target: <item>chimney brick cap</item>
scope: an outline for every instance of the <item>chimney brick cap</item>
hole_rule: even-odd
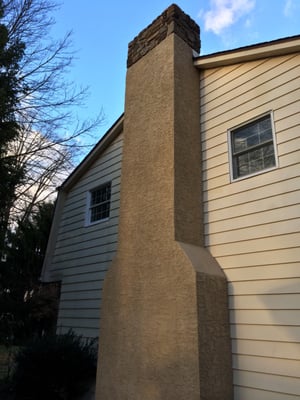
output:
[[[176,4],[172,4],[146,28],[129,43],[128,52],[127,67],[131,66],[161,42],[169,35],[173,33],[177,34],[180,37],[194,50],[199,54],[200,48],[200,29],[197,23],[181,10]]]

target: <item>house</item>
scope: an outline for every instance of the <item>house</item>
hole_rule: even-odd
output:
[[[63,184],[59,189],[56,207],[45,260],[42,273],[42,281],[47,282],[60,282],[60,299],[57,326],[58,333],[66,333],[71,329],[77,334],[89,338],[97,338],[99,334],[99,322],[101,303],[101,293],[105,274],[115,254],[117,242],[119,209],[122,145],[123,115],[112,127]],[[91,201],[96,202],[96,197],[106,190],[107,200],[104,204],[110,207],[101,215],[96,215],[97,206],[91,206]]]
[[[293,400],[300,397],[300,76],[300,36],[287,38],[205,56],[197,55],[200,49],[199,26],[175,5],[171,6],[129,44],[125,112],[62,186],[60,190],[43,273],[43,281],[61,281],[61,297],[58,324],[59,332],[70,328],[90,338],[98,334],[100,314],[100,338],[96,399],[164,400],[171,399]]]

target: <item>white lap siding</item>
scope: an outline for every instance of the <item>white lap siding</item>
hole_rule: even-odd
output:
[[[51,274],[53,278],[61,280],[61,293],[57,326],[58,333],[64,333],[71,329],[76,333],[84,336],[93,338],[99,336],[99,323],[101,312],[101,302],[102,288],[105,275],[116,252],[118,236],[118,226],[120,191],[122,144],[122,136],[119,136],[88,169],[87,171],[66,195],[63,211],[60,219],[57,240],[51,264]],[[105,221],[86,226],[86,204],[88,191],[100,185],[111,180],[111,199],[110,218]]]
[[[205,235],[206,245],[223,269],[228,279],[235,394],[235,400],[294,400],[300,396],[300,112],[300,54],[284,56],[201,71],[201,127],[203,154],[203,172]],[[227,130],[273,110],[279,167],[273,170],[235,182],[230,182]]]

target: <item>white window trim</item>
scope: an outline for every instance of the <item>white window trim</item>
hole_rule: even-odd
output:
[[[92,222],[90,221],[91,213],[91,209],[90,205],[91,199],[91,193],[96,190],[112,182],[110,181],[109,181],[92,188],[91,188],[87,191],[86,196],[86,202],[85,221],[85,227],[92,226],[100,223],[107,222],[110,218],[110,216],[106,218],[100,219]],[[110,203],[111,203],[112,194],[111,192]]]
[[[258,175],[263,174],[278,168],[279,165],[278,161],[278,157],[276,137],[275,128],[274,118],[274,114],[272,110],[256,116],[233,127],[227,130],[227,134],[228,152],[229,159],[230,181],[231,183],[236,182],[253,177]],[[233,164],[232,143],[232,131],[237,129],[266,116],[269,115],[271,120],[272,132],[273,143],[274,149],[275,165],[269,168],[265,169],[240,177],[234,178]]]

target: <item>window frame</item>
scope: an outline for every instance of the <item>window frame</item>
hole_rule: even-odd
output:
[[[86,211],[85,226],[89,226],[104,222],[109,220],[110,216],[111,208],[112,188],[112,182],[108,181],[96,187],[91,188],[87,193],[86,207]],[[109,200],[106,200],[102,202],[92,205],[91,203],[92,197],[92,193],[97,191],[108,186],[109,185],[110,187],[110,195]],[[91,221],[92,213],[92,209],[98,206],[107,203],[109,203],[109,209],[108,216],[103,218],[98,219],[94,221]]]
[[[229,149],[228,153],[229,157],[230,181],[233,182],[239,181],[245,179],[271,171],[278,168],[278,159],[276,138],[275,129],[274,118],[273,111],[268,111],[268,112],[261,114],[250,119],[242,123],[231,128],[227,130],[228,142],[228,149]],[[244,127],[257,121],[258,122],[263,118],[269,116],[271,125],[272,133],[272,143],[274,152],[275,164],[271,167],[262,169],[258,171],[240,176],[235,176],[234,157],[237,157],[233,152],[233,139],[234,131]],[[258,145],[255,147],[259,148],[263,147],[263,145]]]

